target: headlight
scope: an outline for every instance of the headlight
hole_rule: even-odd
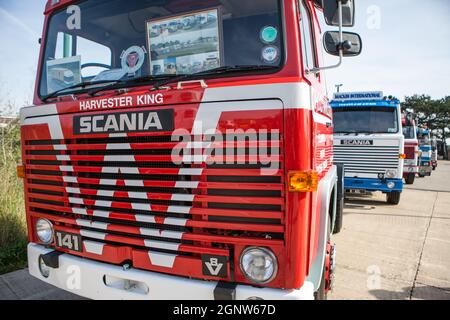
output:
[[[36,230],[36,234],[40,241],[44,244],[49,244],[52,242],[53,238],[53,227],[51,222],[45,219],[38,219],[35,226]]]
[[[395,185],[395,183],[393,182],[389,182],[387,185],[388,188],[390,189],[394,189]]]
[[[397,175],[397,170],[387,170],[385,176],[386,178],[391,179],[396,177]]]
[[[273,280],[276,276],[278,269],[278,265],[277,260],[274,254],[269,249],[257,247],[251,247],[244,250],[240,258],[240,266],[242,271],[246,278],[255,283],[260,284],[265,284]]]
[[[43,256],[39,256],[39,262],[38,260],[39,265],[39,269],[41,274],[44,278],[48,278],[50,274],[50,267],[47,266],[44,261],[42,257]]]

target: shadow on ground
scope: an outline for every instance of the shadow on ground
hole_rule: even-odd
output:
[[[445,300],[450,300],[450,288],[439,288],[431,286],[421,284],[417,284],[416,286],[412,291],[410,286],[402,289],[402,291],[378,290],[370,290],[369,293],[373,295],[376,299],[381,300]]]

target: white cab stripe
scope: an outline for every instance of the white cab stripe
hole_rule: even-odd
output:
[[[180,245],[180,244],[175,243],[165,242],[150,240],[145,240],[144,242],[146,247],[150,248],[159,249],[176,251],[179,249]]]
[[[163,253],[153,252],[149,251],[148,253],[150,261],[153,264],[151,265],[169,268],[173,268],[174,263],[177,256],[178,255],[174,255]]]
[[[104,244],[96,242],[88,241],[83,241],[86,251],[87,252],[92,254],[101,255],[103,254]]]
[[[104,233],[95,232],[86,230],[80,230],[80,234],[84,237],[86,237],[101,240],[105,240],[106,234]]]
[[[203,172],[203,169],[201,168],[196,168],[192,169],[188,168],[183,168],[179,170],[179,175],[186,175],[201,176]]]
[[[194,200],[195,196],[196,195],[184,194],[173,194],[171,200],[174,201],[185,201],[192,202]]]
[[[77,177],[67,176],[63,176],[63,181],[67,183],[78,183]]]
[[[141,228],[140,227],[140,231],[141,235],[157,237],[166,238],[175,239],[179,240],[182,239],[183,234],[182,232],[170,231],[160,231],[155,229]]]
[[[175,188],[190,188],[194,189],[198,188],[199,182],[200,181],[177,181],[175,185]]]
[[[185,214],[189,214],[192,207],[182,206],[169,206],[167,212],[172,213],[178,213]]]

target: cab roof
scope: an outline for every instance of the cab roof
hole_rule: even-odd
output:
[[[381,100],[357,100],[339,101],[331,100],[330,104],[332,108],[358,107],[390,107],[395,108],[399,107],[400,103],[400,101],[396,99],[389,100],[385,99]]]

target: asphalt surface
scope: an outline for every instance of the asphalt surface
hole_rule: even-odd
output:
[[[400,205],[396,206],[387,205],[383,195],[377,194],[367,197],[350,199],[345,205],[344,227],[341,233],[332,238],[337,246],[337,262],[334,288],[329,299],[398,299],[402,300],[419,299],[443,299],[450,300],[450,162],[441,161],[437,170],[431,177],[416,180],[414,186],[407,186],[403,193]],[[30,299],[34,300],[77,299],[81,298],[48,285],[30,276],[26,269],[0,276],[0,299]]]
[[[414,185],[408,186],[402,194],[400,205],[396,206],[387,205],[383,194],[375,194],[367,198],[351,199],[346,203],[343,232],[333,238],[337,246],[337,264],[335,276],[335,286],[330,299],[380,299],[384,300],[397,299],[403,300],[416,299],[441,299],[450,300],[450,162],[441,161],[432,176],[416,180]]]

